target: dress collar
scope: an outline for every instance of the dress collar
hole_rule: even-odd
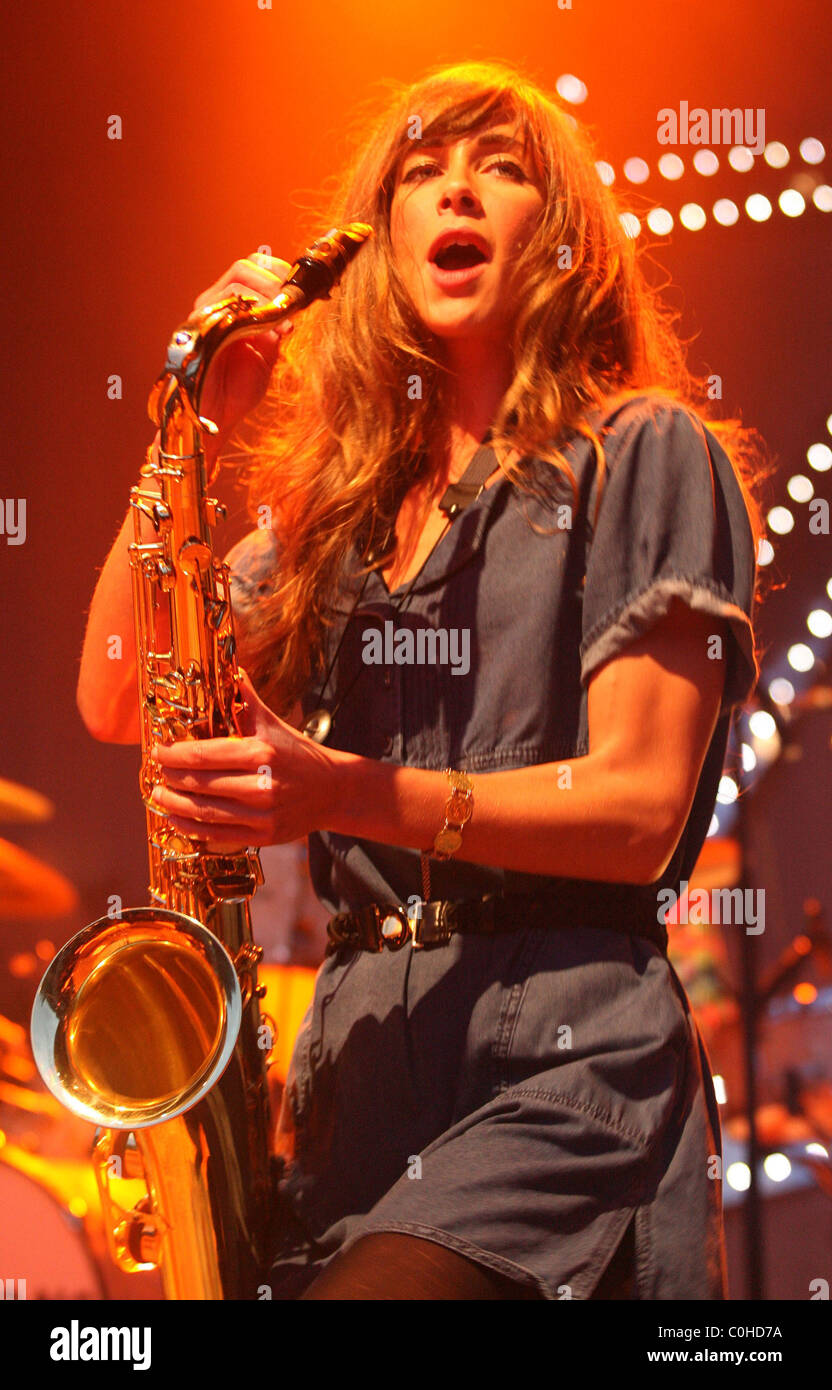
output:
[[[502,475],[455,518],[427,556],[415,580],[406,580],[390,591],[379,569],[371,571],[364,594],[364,601],[396,603],[409,590],[414,594],[427,592],[432,588],[443,584],[447,578],[468,562],[481,546],[489,519],[499,496],[505,496],[507,489],[513,486],[510,479]],[[354,570],[358,564],[358,551],[353,547],[350,556],[350,568]]]

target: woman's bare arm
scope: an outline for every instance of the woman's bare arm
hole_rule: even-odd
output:
[[[474,776],[474,811],[456,856],[468,862],[534,874],[636,884],[655,883],[670,861],[689,814],[705,758],[720,711],[725,672],[723,661],[709,659],[709,639],[725,625],[676,601],[662,621],[595,672],[588,685],[589,751],[584,757]],[[450,788],[445,773],[378,761],[314,743],[291,730],[251,692],[244,738],[178,742],[159,750],[166,785],[157,788],[156,803],[177,828],[212,845],[285,843],[317,829],[417,850],[431,846],[442,823]],[[273,774],[266,784],[260,775],[265,763]]]
[[[82,651],[76,698],[79,711],[88,731],[99,740],[117,743],[139,743],[140,735],[131,571],[128,556],[128,547],[135,540],[133,515],[130,507],[99,576],[90,606]],[[156,538],[151,522],[141,517],[142,540],[149,542]],[[170,640],[165,624],[160,614],[158,638]],[[142,488],[149,491],[157,490],[152,479],[140,479]],[[154,457],[159,439],[158,432],[154,444]]]
[[[588,687],[589,752],[584,758],[474,776],[474,811],[456,859],[541,875],[643,884],[657,881],[671,859],[687,819],[720,708],[724,681],[724,661],[708,659],[708,639],[721,624],[675,600],[668,614],[644,636],[596,671]],[[430,846],[441,825],[450,787],[444,774],[335,753],[334,781],[321,828],[383,843],[422,848]]]

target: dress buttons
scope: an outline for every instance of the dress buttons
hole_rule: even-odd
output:
[[[384,740],[382,751],[385,756],[392,754],[393,749],[393,737],[389,735]]]
[[[385,688],[389,689],[392,683],[392,673],[389,668],[385,668],[383,675],[383,684]]]

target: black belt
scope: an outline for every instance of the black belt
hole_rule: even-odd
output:
[[[352,913],[338,913],[327,924],[328,945],[325,953],[330,956],[341,946],[375,952],[400,949],[410,940],[414,949],[444,945],[454,933],[494,934],[532,927],[589,926],[611,929],[620,933],[644,935],[662,945],[661,933],[647,927],[642,914],[637,921],[617,903],[593,912],[587,902],[572,898],[551,900],[541,896],[491,893],[479,899],[445,900],[422,902],[413,906],[411,913],[402,905],[370,904]]]

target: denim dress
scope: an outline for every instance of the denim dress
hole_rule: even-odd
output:
[[[340,946],[319,968],[313,1000],[297,1038],[275,1138],[281,1174],[272,1297],[294,1299],[335,1256],[368,1232],[402,1232],[441,1244],[551,1298],[590,1298],[632,1223],[635,1251],[635,1296],[641,1300],[726,1298],[721,1208],[721,1139],[710,1069],[684,990],[667,958],[662,891],[690,877],[711,821],[734,706],[746,700],[757,679],[751,622],[755,577],[753,537],[741,489],[725,451],[692,411],[648,394],[590,418],[603,439],[606,469],[599,512],[595,452],[579,434],[558,442],[579,486],[579,507],[562,472],[540,459],[522,461],[532,492],[502,477],[454,520],[411,584],[389,592],[379,571],[372,572],[356,607],[358,580],[346,579],[329,650],[342,641],[324,703],[338,706],[327,745],[378,760],[436,770],[452,767],[477,775],[580,758],[588,753],[587,684],[595,672],[663,617],[674,598],[725,623],[723,701],[688,820],[668,869],[656,883],[637,885],[533,875],[457,861],[432,862],[431,898],[460,899],[496,891],[541,896],[552,921],[492,936],[456,935],[443,947],[370,953]],[[317,895],[332,914],[370,904],[403,904],[422,895],[419,852],[322,831],[309,835],[309,869]],[[251,602],[274,560],[274,537],[260,531],[230,553],[235,602]],[[319,704],[319,681],[302,698],[305,716]],[[435,659],[404,662],[421,650]]]

